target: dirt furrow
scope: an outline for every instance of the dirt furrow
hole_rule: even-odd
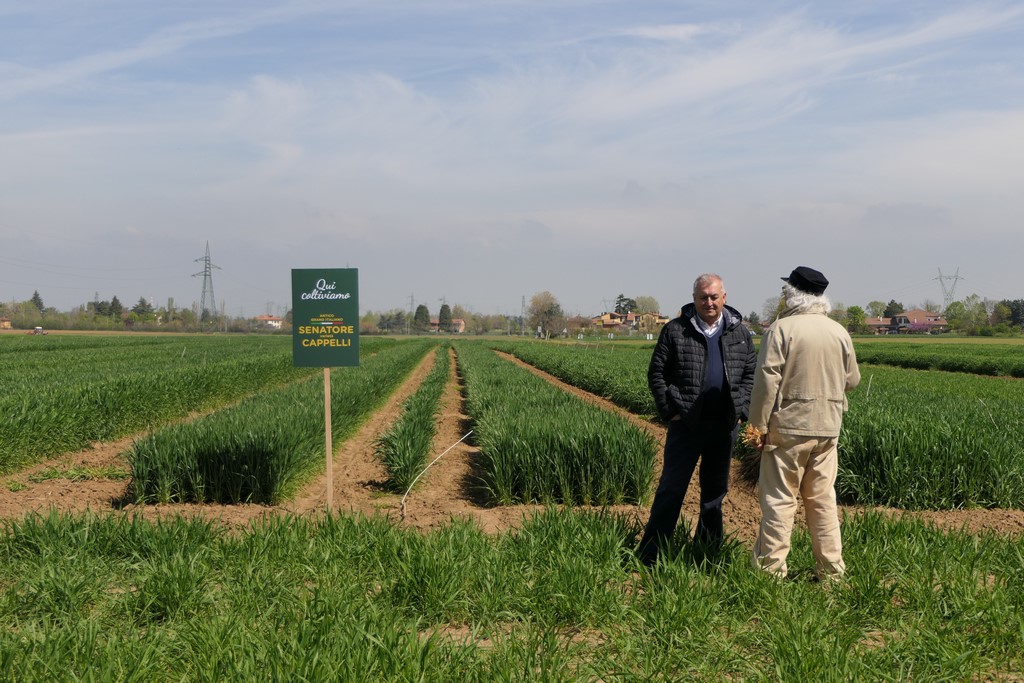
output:
[[[432,367],[434,355],[429,353],[399,389],[334,454],[333,503],[336,512],[372,515],[382,514],[415,528],[432,529],[454,518],[470,518],[491,533],[515,527],[539,506],[488,507],[484,502],[475,465],[478,453],[470,438],[463,439],[471,427],[463,409],[463,399],[454,361],[454,351],[450,351],[451,362],[450,379],[442,397],[437,430],[430,460],[439,457],[403,501],[403,496],[383,490],[384,472],[374,453],[374,441],[399,417],[402,403],[418,388]],[[175,515],[194,516],[217,521],[233,528],[244,528],[261,517],[288,514],[316,516],[325,513],[326,475],[317,476],[296,498],[278,506],[252,505],[123,505],[128,479],[92,479],[42,478],[43,474],[53,470],[84,469],[128,472],[121,454],[142,434],[115,441],[95,444],[92,448],[58,457],[0,480],[0,519],[18,519],[29,513],[92,511],[102,513],[138,515],[154,519]],[[910,512],[879,508],[885,514],[918,516],[942,528],[1024,534],[1024,510],[969,510]],[[744,543],[752,542],[761,516],[755,494],[735,486],[725,501],[725,529]],[[604,399],[567,384],[512,357],[505,356],[566,391],[623,416],[652,434],[659,444],[664,444],[665,427],[631,414]],[[684,504],[683,516],[694,523],[698,492],[694,480]],[[645,521],[647,509],[631,505],[612,508]],[[844,514],[855,514],[864,508],[845,507]]]

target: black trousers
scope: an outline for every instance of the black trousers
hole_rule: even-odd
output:
[[[731,430],[687,429],[681,421],[671,421],[669,425],[666,439],[663,468],[643,537],[638,547],[638,554],[645,563],[652,563],[656,558],[660,547],[670,540],[675,530],[690,480],[699,460],[700,510],[695,535],[697,541],[720,543],[724,537],[722,505],[728,489],[731,456],[738,432],[738,424]]]

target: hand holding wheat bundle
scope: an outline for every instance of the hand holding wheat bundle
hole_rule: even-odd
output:
[[[747,423],[741,433],[741,438],[744,444],[760,452],[763,447],[766,434],[750,423]]]
[[[740,437],[734,452],[736,458],[739,462],[739,469],[738,473],[739,483],[747,489],[752,490],[756,487],[759,477],[761,452],[765,442],[765,434],[748,422],[740,433]]]

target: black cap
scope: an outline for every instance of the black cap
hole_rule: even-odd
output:
[[[799,290],[812,295],[819,295],[823,294],[829,282],[821,272],[805,266],[799,266],[793,270],[789,276],[780,278],[789,284]]]

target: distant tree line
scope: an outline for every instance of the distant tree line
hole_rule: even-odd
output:
[[[435,332],[446,334],[454,332],[454,320],[461,320],[464,326],[462,333],[469,335],[511,335],[549,338],[593,332],[592,318],[588,316],[566,314],[556,296],[548,290],[533,294],[523,315],[505,314],[477,314],[459,305],[450,306],[445,302],[439,309],[435,327],[429,308],[424,304],[419,304],[413,310],[393,309],[381,312],[370,311],[362,316],[360,328],[363,334],[422,334]],[[660,313],[655,297],[641,296],[630,298],[620,293],[615,302],[615,312],[620,314],[635,313]]]
[[[830,317],[842,323],[853,333],[870,333],[873,329],[868,323],[869,318],[891,318],[910,310],[919,309],[942,316],[947,322],[951,333],[972,336],[1012,336],[1024,333],[1024,299],[1004,299],[999,301],[983,298],[975,293],[961,300],[954,301],[943,311],[940,306],[929,300],[909,308],[892,298],[887,304],[881,301],[871,301],[864,307],[855,305],[847,307],[841,303],[833,302],[833,310]],[[748,314],[747,321],[758,323],[763,319],[768,323],[776,319],[784,304],[780,295],[766,300],[762,310],[763,318],[755,313]],[[924,328],[910,332],[924,332]]]
[[[47,306],[37,290],[27,300],[0,303],[0,317],[8,318],[15,329],[30,329],[38,325],[50,329],[110,330],[264,332],[273,331],[248,318],[218,315],[214,312],[174,307],[172,302],[158,308],[142,296],[127,310],[116,295],[107,300],[95,299],[64,313]],[[398,308],[380,312],[369,311],[360,318],[361,334],[448,334],[455,331],[455,320],[462,321],[462,333],[469,335],[515,335],[547,338],[592,333],[593,325],[590,316],[567,315],[555,295],[548,290],[533,295],[524,314],[479,314],[459,305],[442,304],[435,320],[426,304],[419,304],[411,311]],[[942,309],[929,300],[911,307],[942,315],[948,323],[951,332],[964,335],[1007,336],[1024,333],[1024,299],[991,300],[973,294]],[[861,306],[834,302],[831,316],[855,333],[870,333],[869,318],[890,318],[909,309],[900,302],[890,298],[888,303],[876,300]],[[614,301],[614,312],[621,315],[632,313],[661,313],[657,300],[648,296],[628,297],[620,293]],[[766,300],[760,312],[752,311],[744,317],[755,329],[776,319],[783,305],[780,295]],[[290,332],[291,311],[285,315],[281,332]]]
[[[211,331],[236,332],[262,332],[277,331],[263,326],[248,318],[220,316],[207,310],[199,317],[194,309],[174,307],[170,300],[166,306],[157,307],[144,297],[140,297],[134,306],[127,309],[116,295],[107,300],[96,299],[64,312],[46,306],[40,292],[36,291],[26,301],[0,302],[0,317],[7,318],[14,329],[31,329],[38,326],[51,330],[97,330],[104,331],[127,330],[176,332]],[[290,331],[290,321],[287,317],[283,331]]]

